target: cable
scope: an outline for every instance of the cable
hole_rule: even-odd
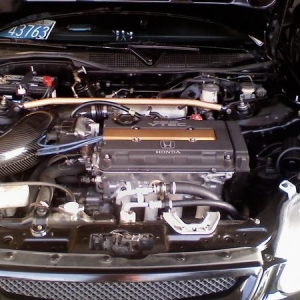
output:
[[[41,99],[49,98],[49,95],[51,91],[52,90],[48,87],[45,92],[43,96],[42,95]]]
[[[277,142],[279,143],[274,143],[267,146],[263,148],[260,152],[256,154],[256,156],[260,156],[267,151],[269,151],[271,148],[276,147],[274,148],[279,148],[279,146],[283,147],[282,146],[283,143],[281,142]]]
[[[107,101],[103,101],[97,100],[99,101],[94,101],[86,102],[80,105],[73,110],[71,114],[71,117],[75,117],[79,110],[80,110],[88,106],[95,105],[104,105],[113,107],[121,110],[126,112],[130,114],[131,111],[133,111],[129,108],[125,106],[115,103]],[[134,112],[134,116],[140,118],[144,117],[142,115],[136,112]]]
[[[39,156],[58,154],[70,151],[75,150],[84,146],[94,144],[99,142],[103,140],[103,136],[97,136],[95,137],[75,142],[65,144],[57,145],[44,145],[39,142],[39,146],[42,146],[42,148],[37,150],[36,155]]]
[[[45,148],[56,148],[60,147],[69,146],[77,145],[78,143],[83,141],[84,140],[80,140],[64,144],[55,145],[47,144],[42,143],[43,139],[47,138],[46,137],[46,135],[43,135],[42,137],[37,140],[38,147],[39,146]]]
[[[266,127],[259,129],[254,129],[243,131],[243,128],[242,130],[242,134],[245,135],[251,133],[249,134],[262,133],[267,132],[267,131],[271,132],[277,130],[275,129],[286,130],[287,127],[293,125],[298,122],[300,121],[300,119],[298,116],[297,118],[293,118],[293,119],[285,123],[271,127]],[[228,105],[227,108],[229,107]]]
[[[100,136],[98,137],[97,137],[78,142],[78,143],[72,146],[72,145],[65,144],[56,146],[54,147],[47,148],[45,149],[44,150],[49,151],[53,153],[60,153],[72,150],[77,149],[83,146],[93,144],[103,140],[101,136]],[[39,149],[42,150],[43,150],[43,149]]]
[[[63,191],[70,197],[72,202],[76,202],[76,200],[75,196],[71,190],[60,185],[53,183],[46,182],[32,181],[23,181],[25,182],[20,182],[0,183],[0,187],[5,187],[25,185],[32,186],[42,186],[55,188],[59,189]]]
[[[180,85],[182,87],[176,88],[174,88],[174,87],[167,90],[160,91],[158,94],[158,97],[162,97],[162,96],[170,94],[179,93],[183,92],[184,90],[188,88],[187,85],[190,84],[194,84],[196,83],[201,84],[205,84],[209,82],[219,84],[219,79],[218,79],[215,77],[211,77],[203,76],[203,78],[199,79],[187,79],[175,85],[175,87]],[[200,77],[199,75],[197,78]]]
[[[60,155],[60,154],[53,157],[48,161],[47,166],[48,167],[49,167],[53,164],[63,159],[65,160],[74,159],[80,157],[80,154],[70,154],[64,155],[62,154]]]

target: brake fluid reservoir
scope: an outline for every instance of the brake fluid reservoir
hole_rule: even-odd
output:
[[[218,98],[219,86],[215,84],[205,84],[202,86],[202,90],[201,94],[200,99],[201,100],[205,102],[213,103],[217,103],[218,102]]]
[[[244,99],[247,100],[248,100],[254,97],[254,92],[255,94],[256,87],[255,83],[251,82],[245,82],[241,84],[241,91],[244,96]]]

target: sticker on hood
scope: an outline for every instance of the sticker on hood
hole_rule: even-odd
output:
[[[30,23],[23,24],[16,26],[12,27],[1,32],[0,33],[0,37],[19,39],[30,39],[43,40],[47,40],[51,32],[55,25],[56,21],[50,20],[40,20],[42,21],[38,21]]]

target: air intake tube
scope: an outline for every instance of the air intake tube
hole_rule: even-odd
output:
[[[24,117],[6,131],[0,138],[0,177],[15,174],[27,170],[34,166],[39,162],[39,157],[35,155],[38,148],[37,141],[53,124],[55,116],[54,114],[48,111],[38,111],[29,114]]]

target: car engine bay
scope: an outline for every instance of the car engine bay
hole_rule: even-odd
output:
[[[0,125],[1,130],[0,169],[1,224],[0,237],[1,248],[89,253],[95,251],[134,258],[157,252],[189,251],[248,246],[266,246],[276,226],[276,214],[281,201],[276,198],[279,184],[284,178],[294,178],[300,170],[300,145],[297,128],[299,122],[297,97],[286,79],[270,61],[244,66],[201,72],[178,72],[170,70],[163,72],[135,72],[101,71],[67,62],[28,62],[0,65]]]

